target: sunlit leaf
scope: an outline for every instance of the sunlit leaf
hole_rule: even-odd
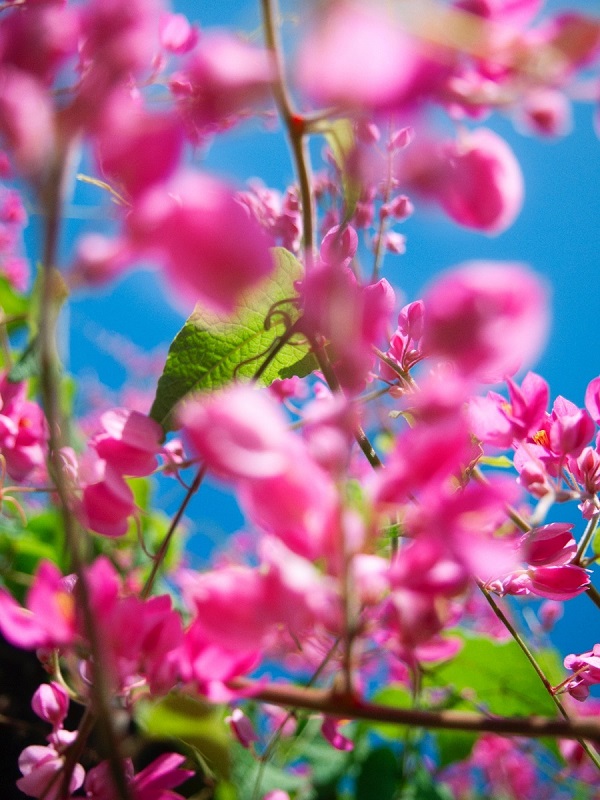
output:
[[[172,412],[181,399],[189,392],[215,390],[238,378],[252,378],[267,358],[269,351],[286,329],[285,323],[294,323],[300,314],[293,301],[298,296],[294,284],[303,276],[302,266],[289,251],[278,247],[274,251],[276,263],[275,274],[258,289],[246,295],[243,303],[231,317],[197,307],[171,345],[164,370],[159,382],[151,416],[167,430],[174,428]],[[309,352],[308,345],[298,341],[296,336],[291,343],[285,344],[269,362],[260,378],[261,382],[267,385],[276,379],[298,375],[303,377],[317,367]],[[286,319],[278,312],[266,322],[276,303]]]

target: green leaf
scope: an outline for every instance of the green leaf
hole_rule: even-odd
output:
[[[515,641],[501,643],[485,637],[465,638],[464,647],[454,659],[439,666],[426,677],[427,684],[439,687],[450,687],[455,694],[462,697],[466,707],[484,707],[490,712],[504,716],[540,714],[552,717],[556,715],[556,706],[536,673]],[[552,661],[551,656],[544,651],[537,657],[544,663],[545,657],[550,668]]]
[[[299,313],[293,302],[297,295],[294,283],[303,276],[302,266],[291,253],[283,248],[274,248],[276,266],[274,275],[257,289],[247,294],[238,310],[230,317],[197,307],[171,345],[164,370],[158,384],[156,397],[151,410],[151,417],[161,424],[166,431],[175,427],[172,412],[181,399],[190,392],[215,390],[238,378],[252,378],[263,363],[269,350],[285,331],[282,315],[273,313],[268,330],[265,323],[275,303],[284,311],[291,323],[298,319]],[[261,380],[266,385],[279,378],[309,374],[317,365],[310,357],[308,345],[288,343],[279,350],[262,373]]]
[[[172,693],[156,702],[139,702],[136,707],[136,720],[142,730],[148,737],[158,739],[174,739],[182,742],[197,751],[214,773],[227,778],[229,773],[229,736],[219,708],[202,702],[187,695],[176,693]]]
[[[8,375],[8,381],[16,383],[22,382],[38,375],[39,371],[38,348],[38,339],[37,335],[30,339],[30,340],[17,361],[12,367]]]
[[[490,456],[482,456],[477,463],[498,468],[505,469],[513,468],[513,461],[506,456],[503,455],[494,457]]]
[[[0,307],[5,317],[11,318],[15,317],[19,318],[8,323],[8,331],[11,333],[26,326],[29,307],[28,299],[15,291],[5,276],[0,276]]]
[[[352,176],[347,168],[348,158],[354,147],[355,141],[353,126],[349,119],[340,119],[329,123],[325,134],[325,138],[331,150],[334,159],[341,173],[344,202],[344,219],[348,221],[354,212],[361,193],[361,183]]]
[[[434,778],[424,767],[420,767],[407,783],[406,789],[400,796],[401,800],[453,800],[453,795],[448,787],[436,782]]]
[[[296,792],[307,785],[307,777],[296,774],[288,769],[281,768],[270,761],[263,764],[248,750],[234,741],[231,753],[231,780],[237,790],[238,800],[252,800],[256,797],[261,798],[270,791],[278,789],[288,792]]]
[[[440,768],[446,767],[450,764],[466,759],[470,754],[477,738],[476,734],[458,731],[449,731],[441,730],[436,732],[435,739],[437,746],[438,756],[437,763]]]
[[[414,707],[413,700],[409,691],[403,686],[392,685],[385,688],[375,694],[373,698],[373,702],[382,705],[397,709],[409,709]],[[389,723],[369,723],[369,729],[374,731],[382,737],[387,739],[398,740],[403,740],[407,735],[409,728],[403,725],[397,725]]]
[[[400,771],[397,758],[390,749],[381,747],[371,750],[361,765],[360,771],[357,777],[355,800],[391,800],[395,796],[400,776]]]

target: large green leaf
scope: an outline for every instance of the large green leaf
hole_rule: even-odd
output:
[[[355,800],[391,800],[395,797],[401,774],[397,756],[389,748],[379,747],[371,750],[360,766],[360,770],[357,777],[356,785]]]
[[[489,712],[506,716],[538,714],[553,717],[557,711],[555,704],[536,673],[515,641],[501,643],[485,637],[465,638],[464,647],[456,658],[437,667],[428,677],[428,683],[440,687],[449,687],[466,702],[464,707],[485,707]],[[551,682],[555,679],[555,661],[549,653],[543,652],[537,658],[544,665],[544,669],[553,673],[547,676]]]
[[[206,764],[209,770],[219,776],[227,778],[229,770],[229,732],[223,721],[222,711],[217,707],[202,702],[187,695],[174,692],[158,701],[143,701],[136,705],[136,720],[143,732],[150,738],[177,740],[197,752],[199,756]]]
[[[307,788],[309,783],[306,777],[296,772],[277,765],[271,762],[261,763],[254,754],[240,745],[234,742],[231,751],[231,780],[237,791],[238,800],[253,800],[257,797],[261,798],[269,792],[277,789],[293,793]]]
[[[175,426],[172,412],[181,399],[190,392],[215,390],[238,378],[252,378],[263,363],[268,352],[285,330],[282,314],[272,314],[269,324],[264,324],[276,303],[288,316],[288,321],[295,322],[300,313],[291,301],[298,295],[294,285],[303,275],[302,266],[291,253],[283,248],[273,250],[276,263],[275,274],[258,288],[247,294],[237,311],[231,316],[214,313],[197,307],[171,345],[164,371],[159,381],[151,415],[167,431]],[[292,344],[285,344],[268,364],[261,376],[261,381],[267,385],[276,379],[298,375],[302,377],[310,373],[317,365],[310,357],[308,345],[297,344],[292,340]]]

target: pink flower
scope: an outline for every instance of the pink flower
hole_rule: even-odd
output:
[[[284,415],[276,402],[267,394],[248,385],[237,385],[223,391],[185,401],[179,410],[179,419],[192,448],[215,473],[222,478],[232,480],[247,478],[267,478],[277,476],[286,470],[295,446],[295,439],[288,429]]]
[[[354,742],[345,736],[338,730],[343,721],[327,716],[325,716],[321,728],[322,735],[335,749],[347,752],[354,750]]]
[[[589,686],[600,683],[600,645],[596,644],[591,650],[578,655],[572,654],[568,655],[564,660],[564,665],[566,669],[572,670],[575,674],[571,680],[565,684],[565,688],[576,700],[585,700],[589,694]]]
[[[52,104],[48,90],[39,80],[30,74],[10,67],[0,69],[0,134],[17,167],[24,176],[37,181],[43,174],[51,159],[55,143],[54,117]]]
[[[269,249],[269,241],[259,224],[237,200],[231,188],[218,180],[200,173],[188,171],[175,176],[169,183],[151,188],[136,201],[127,219],[127,230],[133,247],[158,259],[175,287],[188,302],[202,301],[218,311],[231,312],[240,302],[244,293],[270,274],[273,268],[273,261]]]
[[[118,92],[113,94],[105,110],[95,141],[95,154],[101,173],[110,181],[116,183],[116,188],[124,190],[130,197],[137,197],[154,184],[167,180],[178,165],[184,142],[180,122],[173,113],[151,114],[146,111],[140,102],[127,93]]]
[[[17,780],[16,785],[21,791],[29,796],[46,800],[59,800],[63,797],[62,776],[65,765],[65,760],[53,746],[45,746],[33,745],[24,749],[19,758],[19,768],[23,776]],[[69,793],[75,792],[83,784],[85,772],[81,764],[75,764],[70,780],[68,788]]]
[[[343,387],[354,393],[364,388],[366,377],[374,361],[372,346],[380,342],[395,302],[394,290],[385,279],[369,285],[360,285],[349,267],[339,264],[320,262],[309,271],[302,283],[304,314],[302,322],[304,329],[310,337],[325,337],[330,343],[332,360],[338,380]],[[334,254],[328,251],[328,257]]]
[[[32,585],[26,597],[26,608],[22,608],[5,590],[0,590],[0,629],[7,640],[16,646],[25,649],[52,648],[70,645],[77,636],[75,600],[72,593],[72,587],[52,562],[43,561],[39,565]]]
[[[35,714],[43,720],[52,724],[54,731],[63,725],[62,724],[68,712],[69,704],[69,698],[65,689],[59,684],[55,682],[41,684],[33,695],[32,702],[32,708]]]
[[[222,32],[212,32],[204,35],[181,71],[171,77],[170,87],[178,102],[183,117],[201,134],[202,129],[229,125],[242,115],[248,113],[257,105],[270,97],[271,85],[275,78],[275,68],[267,51],[251,45],[228,33]]]
[[[524,193],[524,181],[518,161],[507,143],[492,130],[480,128],[465,134],[457,141],[429,141],[418,142],[408,151],[404,160],[400,162],[398,178],[414,191],[431,200],[436,201],[452,219],[462,225],[491,234],[501,233],[513,223],[521,209]]]
[[[262,657],[263,653],[256,639],[250,649],[227,648],[216,642],[212,641],[200,624],[194,621],[186,631],[182,645],[175,653],[177,667],[182,680],[187,683],[193,683],[203,695],[214,702],[229,702],[234,695],[227,687],[227,683],[236,677],[246,674],[256,667]]]
[[[94,447],[99,456],[110,464],[120,475],[139,476],[148,476],[157,468],[157,455],[161,450],[162,429],[153,419],[141,413],[122,408],[116,408],[106,412],[100,417],[101,431],[90,440],[90,445]]]
[[[554,402],[547,429],[549,442],[549,449],[555,456],[562,457],[566,455],[577,457],[589,443],[595,431],[594,422],[586,410],[579,408],[574,404],[559,395]]]
[[[254,742],[258,742],[259,738],[250,720],[240,708],[235,708],[229,716],[225,717],[225,722],[228,723],[234,735],[243,747],[249,749]]]
[[[186,16],[182,14],[166,13],[162,15],[160,25],[160,40],[163,47],[169,52],[179,54],[185,53],[192,49],[197,43],[199,38],[199,33],[197,29],[190,24]]]
[[[548,324],[545,290],[538,278],[524,266],[518,264],[495,262],[470,262],[438,279],[425,295],[426,321],[423,346],[428,352],[452,360],[463,374],[483,382],[495,382],[531,362],[538,354],[545,339]]]
[[[83,488],[81,501],[76,510],[82,525],[97,533],[111,537],[122,536],[127,532],[129,516],[133,513],[135,506],[133,493],[120,473],[108,462],[97,455],[92,451],[88,451],[82,462],[80,472],[80,481]]]
[[[0,421],[0,450],[6,461],[7,472],[15,481],[22,481],[31,475],[34,470],[42,468],[45,464],[46,442],[48,434],[45,418],[42,410],[38,404],[25,398],[26,387],[24,383],[11,384],[5,376],[0,382],[0,400],[1,404]]]
[[[593,379],[587,386],[585,394],[585,406],[593,421],[598,425],[600,425],[600,376]]]
[[[571,533],[574,525],[566,523],[552,523],[533,529],[522,537],[520,544],[524,559],[531,567],[556,566],[567,564],[574,558],[577,551],[577,545]]]
[[[590,584],[589,574],[584,568],[570,564],[564,564],[556,566],[544,566],[528,570],[528,574],[531,581],[531,591],[538,596],[553,600],[566,600],[577,596],[585,591]]]
[[[358,109],[385,110],[412,102],[435,82],[436,78],[446,70],[441,63],[427,57],[424,47],[404,33],[383,9],[353,2],[338,2],[304,40],[300,48],[296,69],[301,86],[316,104],[325,106],[332,105]]]
[[[179,768],[186,758],[178,753],[164,753],[138,773],[134,774],[133,766],[128,759],[124,764],[125,777],[132,796],[136,800],[183,800],[182,795],[170,791],[193,775],[193,771]],[[114,794],[111,772],[108,762],[104,761],[88,772],[85,782],[86,797],[90,800],[111,800]]]
[[[516,115],[517,123],[527,132],[547,137],[554,137],[563,136],[569,133],[572,126],[572,114],[571,105],[567,97],[563,92],[553,89],[541,89],[533,89],[527,93],[521,105],[517,110]]]

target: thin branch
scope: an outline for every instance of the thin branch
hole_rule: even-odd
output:
[[[55,295],[56,275],[54,266],[57,254],[68,152],[58,153],[49,168],[39,192],[41,205],[45,213],[42,280],[39,327],[40,388],[49,431],[48,450],[48,471],[58,495],[64,524],[66,543],[73,571],[76,575],[75,592],[77,603],[82,611],[85,631],[90,645],[92,680],[92,704],[101,737],[106,746],[111,774],[119,800],[132,800],[123,769],[118,739],[111,712],[113,693],[108,681],[109,672],[104,665],[103,650],[92,610],[85,572],[85,540],[71,510],[71,491],[62,465],[61,452],[67,425],[61,411],[60,392],[61,375],[55,340],[58,309]],[[66,785],[69,778],[65,771]]]
[[[481,582],[478,581],[479,588],[490,606],[493,612],[513,638],[516,643],[520,648],[540,679],[541,682],[556,706],[559,712],[566,721],[571,719],[566,709],[554,691],[552,686],[534,655],[522,637],[504,613],[490,593]],[[577,741],[597,768],[600,770],[600,757],[589,746],[583,739],[578,738]]]
[[[192,483],[188,489],[174,517],[157,553],[154,558],[151,572],[144,586],[140,595],[142,599],[147,599],[151,591],[160,568],[166,556],[171,539],[191,499],[199,488],[206,473],[206,465],[199,468],[195,477]]]
[[[239,678],[230,683],[231,689],[246,693],[256,700],[284,707],[303,709],[331,716],[338,719],[360,720],[421,727],[431,730],[456,730],[480,733],[488,732],[506,736],[520,736],[528,738],[564,738],[577,740],[586,739],[600,744],[600,721],[588,716],[567,720],[534,715],[526,717],[507,717],[491,716],[465,711],[424,711],[416,709],[400,709],[373,703],[328,690],[304,688],[286,684],[265,684],[260,680],[255,681]]]

